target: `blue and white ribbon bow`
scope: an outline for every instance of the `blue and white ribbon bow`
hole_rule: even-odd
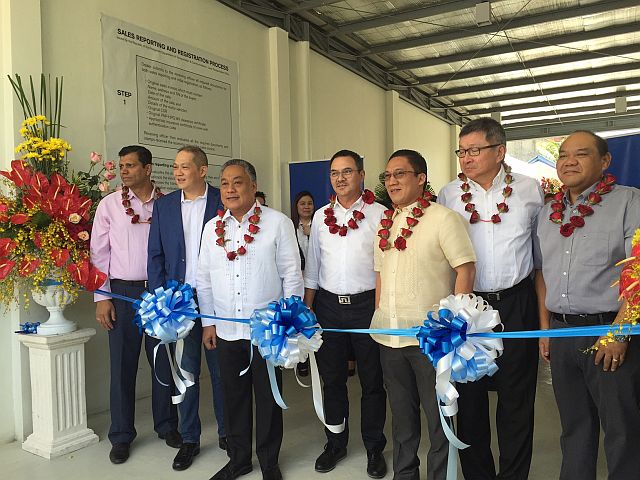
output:
[[[458,410],[457,403],[458,393],[453,382],[465,383],[478,380],[486,375],[491,376],[498,370],[495,360],[504,351],[501,338],[488,338],[471,335],[491,331],[501,323],[499,313],[491,308],[481,297],[471,294],[449,295],[440,301],[438,312],[429,311],[427,317],[417,334],[420,347],[436,370],[436,394],[438,398],[442,425],[450,444],[447,479],[455,479],[457,475],[457,450],[469,447],[457,438],[445,418],[454,416]]]
[[[20,324],[20,330],[15,333],[30,334],[37,334],[37,329],[41,322],[25,322],[24,324]]]
[[[322,343],[321,333],[317,329],[318,325],[315,315],[302,301],[298,295],[272,302],[265,308],[255,310],[250,320],[251,342],[256,345],[260,354],[266,361],[272,392],[277,403],[283,410],[287,408],[278,388],[275,375],[275,366],[294,369],[298,363],[310,359],[312,386],[314,406],[318,417],[329,430],[335,433],[341,433],[345,427],[345,422],[341,425],[328,425],[325,421],[319,375],[314,353],[318,351]]]
[[[154,350],[154,367],[158,346],[164,345],[168,356],[173,379],[179,394],[172,397],[172,402],[176,404],[183,401],[187,388],[195,384],[195,380],[193,374],[181,368],[184,346],[183,340],[190,332],[198,315],[197,306],[195,302],[192,287],[188,284],[181,284],[174,280],[169,280],[164,287],[159,287],[152,293],[144,292],[139,300],[134,301],[136,312],[134,323],[149,336],[161,340]],[[174,357],[168,344],[176,342]],[[168,386],[159,379],[156,374],[156,379],[163,385]]]

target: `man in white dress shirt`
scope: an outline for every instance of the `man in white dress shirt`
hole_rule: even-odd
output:
[[[336,195],[330,203],[316,212],[313,219],[304,275],[305,283],[305,303],[314,308],[319,324],[325,328],[369,328],[375,305],[376,276],[373,267],[373,251],[378,225],[386,208],[374,201],[376,197],[369,191],[361,191],[365,176],[362,158],[353,151],[341,150],[332,157],[330,165],[330,180]],[[367,453],[367,473],[372,479],[386,476],[387,467],[382,452],[387,442],[383,432],[386,417],[386,400],[378,345],[369,335],[323,332],[324,342],[317,355],[319,369],[323,382],[325,417],[329,425],[340,425],[345,420],[345,430],[341,433],[333,433],[325,428],[328,441],[323,452],[315,462],[315,471],[323,473],[330,472],[347,453],[349,407],[347,389],[349,343],[353,346],[362,390],[361,407],[361,433]]]
[[[267,207],[260,207],[255,199],[256,187],[256,170],[250,163],[243,160],[236,159],[227,161],[221,168],[220,187],[222,202],[226,209],[206,224],[203,232],[197,278],[200,313],[229,318],[248,319],[255,309],[265,308],[271,301],[294,295],[303,296],[303,285],[298,248],[292,222],[283,214]],[[204,346],[209,349],[218,348],[225,406],[224,415],[230,461],[213,476],[211,480],[232,480],[252,470],[253,395],[255,395],[256,436],[256,451],[264,480],[279,480],[283,477],[277,464],[283,434],[282,411],[273,398],[265,361],[256,348],[250,346],[250,330],[247,324],[202,318]],[[238,375],[249,365],[251,347],[253,352],[250,368],[243,376]],[[277,384],[282,385],[281,369],[276,369]]]
[[[543,204],[542,190],[535,179],[510,172],[504,161],[506,153],[506,138],[504,130],[498,122],[489,118],[481,118],[464,125],[459,135],[459,149],[455,152],[459,159],[462,172],[458,178],[444,187],[438,197],[438,202],[462,214],[470,223],[470,235],[477,257],[474,290],[499,312],[506,331],[530,330],[539,328],[536,296],[531,274],[533,268],[532,239],[537,215]],[[494,376],[457,386],[459,393],[458,433],[461,440],[472,446],[459,452],[465,478],[477,480],[492,479],[527,479],[532,453],[537,367],[537,339],[511,339],[504,342],[504,352],[497,362],[499,370]],[[498,391],[498,402],[496,418],[499,450],[499,473],[495,468],[491,448],[488,391]]]

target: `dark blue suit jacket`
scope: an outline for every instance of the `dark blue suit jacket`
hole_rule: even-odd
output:
[[[148,260],[147,267],[149,290],[152,291],[156,288],[163,285],[168,280],[173,279],[183,283],[185,279],[186,267],[185,244],[181,210],[181,190],[176,190],[155,201],[153,211],[148,243]],[[207,184],[207,201],[202,228],[208,221],[216,216],[218,210],[223,208],[221,202],[219,189]]]

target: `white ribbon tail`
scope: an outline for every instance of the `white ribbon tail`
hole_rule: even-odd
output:
[[[310,351],[309,356],[312,385],[312,392],[314,407],[317,415],[319,419],[328,430],[333,433],[341,433],[345,430],[346,424],[346,420],[343,420],[342,425],[330,425],[326,423],[324,414],[322,390],[318,369],[314,353]]]
[[[285,404],[278,387],[274,364],[270,363],[272,362],[266,361],[267,370],[274,399],[279,406],[283,409],[288,409],[287,405]]]

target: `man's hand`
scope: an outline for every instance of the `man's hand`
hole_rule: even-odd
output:
[[[628,345],[627,341],[622,342],[614,341],[610,341],[611,339],[606,336],[603,336],[598,339],[594,345],[597,349],[595,356],[595,365],[599,365],[602,360],[603,362],[603,371],[614,371],[624,363]]]
[[[202,342],[206,349],[211,350],[216,349],[216,342],[217,338],[216,333],[216,326],[207,326],[203,327],[202,338]]]
[[[550,339],[548,338],[539,338],[539,350],[541,358],[548,363],[550,363],[550,351],[549,347],[550,343]]]
[[[96,303],[96,319],[105,329],[109,330],[113,330],[113,324],[116,320],[116,316],[115,309],[111,300],[102,300],[97,302]]]

